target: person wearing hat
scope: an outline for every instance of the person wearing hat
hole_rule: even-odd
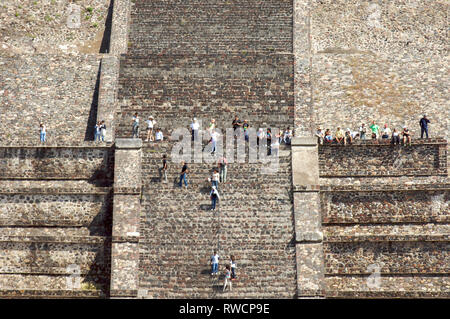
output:
[[[156,120],[155,122],[151,114],[146,122],[147,124],[147,137],[146,142],[150,141],[154,141],[153,132],[154,125],[156,124]]]
[[[191,130],[192,137],[192,141],[197,140],[198,140],[198,136],[199,124],[196,118],[194,116],[193,121],[190,126]]]
[[[421,137],[422,139],[425,132],[427,140],[429,138],[428,131],[428,123],[430,123],[430,122],[426,115],[423,115],[423,118],[421,118],[419,123],[421,128]]]
[[[217,202],[220,198],[219,193],[216,187],[217,186],[212,186],[212,189],[210,193],[210,197],[212,202],[211,209],[211,210],[215,210],[216,208],[216,204]]]

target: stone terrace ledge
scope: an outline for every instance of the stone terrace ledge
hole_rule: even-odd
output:
[[[448,176],[447,167],[447,140],[440,138],[433,139],[413,139],[411,145],[391,145],[389,141],[383,141],[381,140],[377,143],[371,140],[357,141],[351,145],[331,144],[324,144],[319,147],[319,159],[320,177],[366,177],[409,176]]]
[[[324,297],[323,235],[321,221],[319,191],[320,191],[319,178],[319,159],[318,154],[317,139],[313,137],[297,137],[292,140],[291,146],[292,152],[292,178],[294,193],[294,211],[297,267],[297,289],[299,298],[305,298]]]

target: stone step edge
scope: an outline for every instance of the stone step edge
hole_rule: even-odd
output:
[[[62,290],[28,289],[0,289],[0,298],[14,298],[12,299],[21,298],[58,298],[105,298],[107,297],[102,291],[98,290],[85,290],[81,291],[75,290]]]
[[[320,185],[320,192],[332,193],[347,192],[394,192],[417,191],[446,191],[450,190],[450,183],[444,183],[422,184],[393,184],[385,185],[381,184],[361,185],[343,185],[339,186],[325,185]]]
[[[77,244],[104,244],[112,240],[112,236],[28,236],[0,236],[0,242],[5,242],[10,243],[14,242],[19,243],[54,243]]]
[[[95,189],[75,188],[69,188],[47,187],[49,188],[41,187],[28,187],[24,186],[22,187],[4,188],[0,187],[0,195],[18,195],[22,194],[31,195],[108,195],[111,191],[112,187],[99,187]]]
[[[446,291],[436,292],[429,292],[415,290],[411,291],[396,291],[392,290],[380,291],[349,290],[336,291],[328,290],[325,293],[325,298],[389,298],[433,298],[448,299],[450,296],[450,292]]]
[[[435,235],[363,235],[341,236],[324,236],[323,243],[330,243],[345,242],[349,243],[354,242],[450,242],[450,234],[439,234]]]

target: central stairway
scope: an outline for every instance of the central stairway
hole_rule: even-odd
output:
[[[141,2],[133,4],[128,54],[121,57],[119,96],[120,110],[116,137],[131,137],[132,114],[138,112],[141,119],[141,138],[145,139],[145,119],[151,114],[167,138],[176,128],[188,128],[194,116],[203,121],[203,129],[213,117],[219,129],[229,128],[235,115],[248,120],[252,128],[292,128],[294,115],[292,36],[292,1],[222,1],[190,0]],[[221,199],[215,212],[210,210],[210,184],[207,180],[216,164],[189,163],[188,189],[178,187],[180,164],[172,163],[171,154],[175,141],[166,140],[162,143],[144,142],[142,153],[142,194],[139,247],[140,253],[139,276],[139,289],[147,291],[148,298],[293,298],[297,295],[291,172],[291,150],[285,146],[280,149],[279,170],[274,174],[261,174],[262,163],[229,163],[227,184],[219,184]],[[222,293],[224,267],[232,253],[236,258],[238,279],[233,282],[233,292]],[[211,277],[209,259],[216,248],[221,258],[218,276]],[[160,183],[159,171],[165,153],[169,162],[168,183]]]

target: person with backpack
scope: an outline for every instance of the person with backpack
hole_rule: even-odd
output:
[[[210,193],[211,202],[212,202],[211,206],[211,210],[215,210],[216,208],[216,204],[218,200],[220,200],[219,192],[218,191],[216,187],[217,186],[212,186],[212,189]]]
[[[217,275],[218,273],[219,260],[220,258],[219,253],[218,255],[217,250],[214,250],[214,254],[212,255],[210,259],[211,267],[211,275]]]

